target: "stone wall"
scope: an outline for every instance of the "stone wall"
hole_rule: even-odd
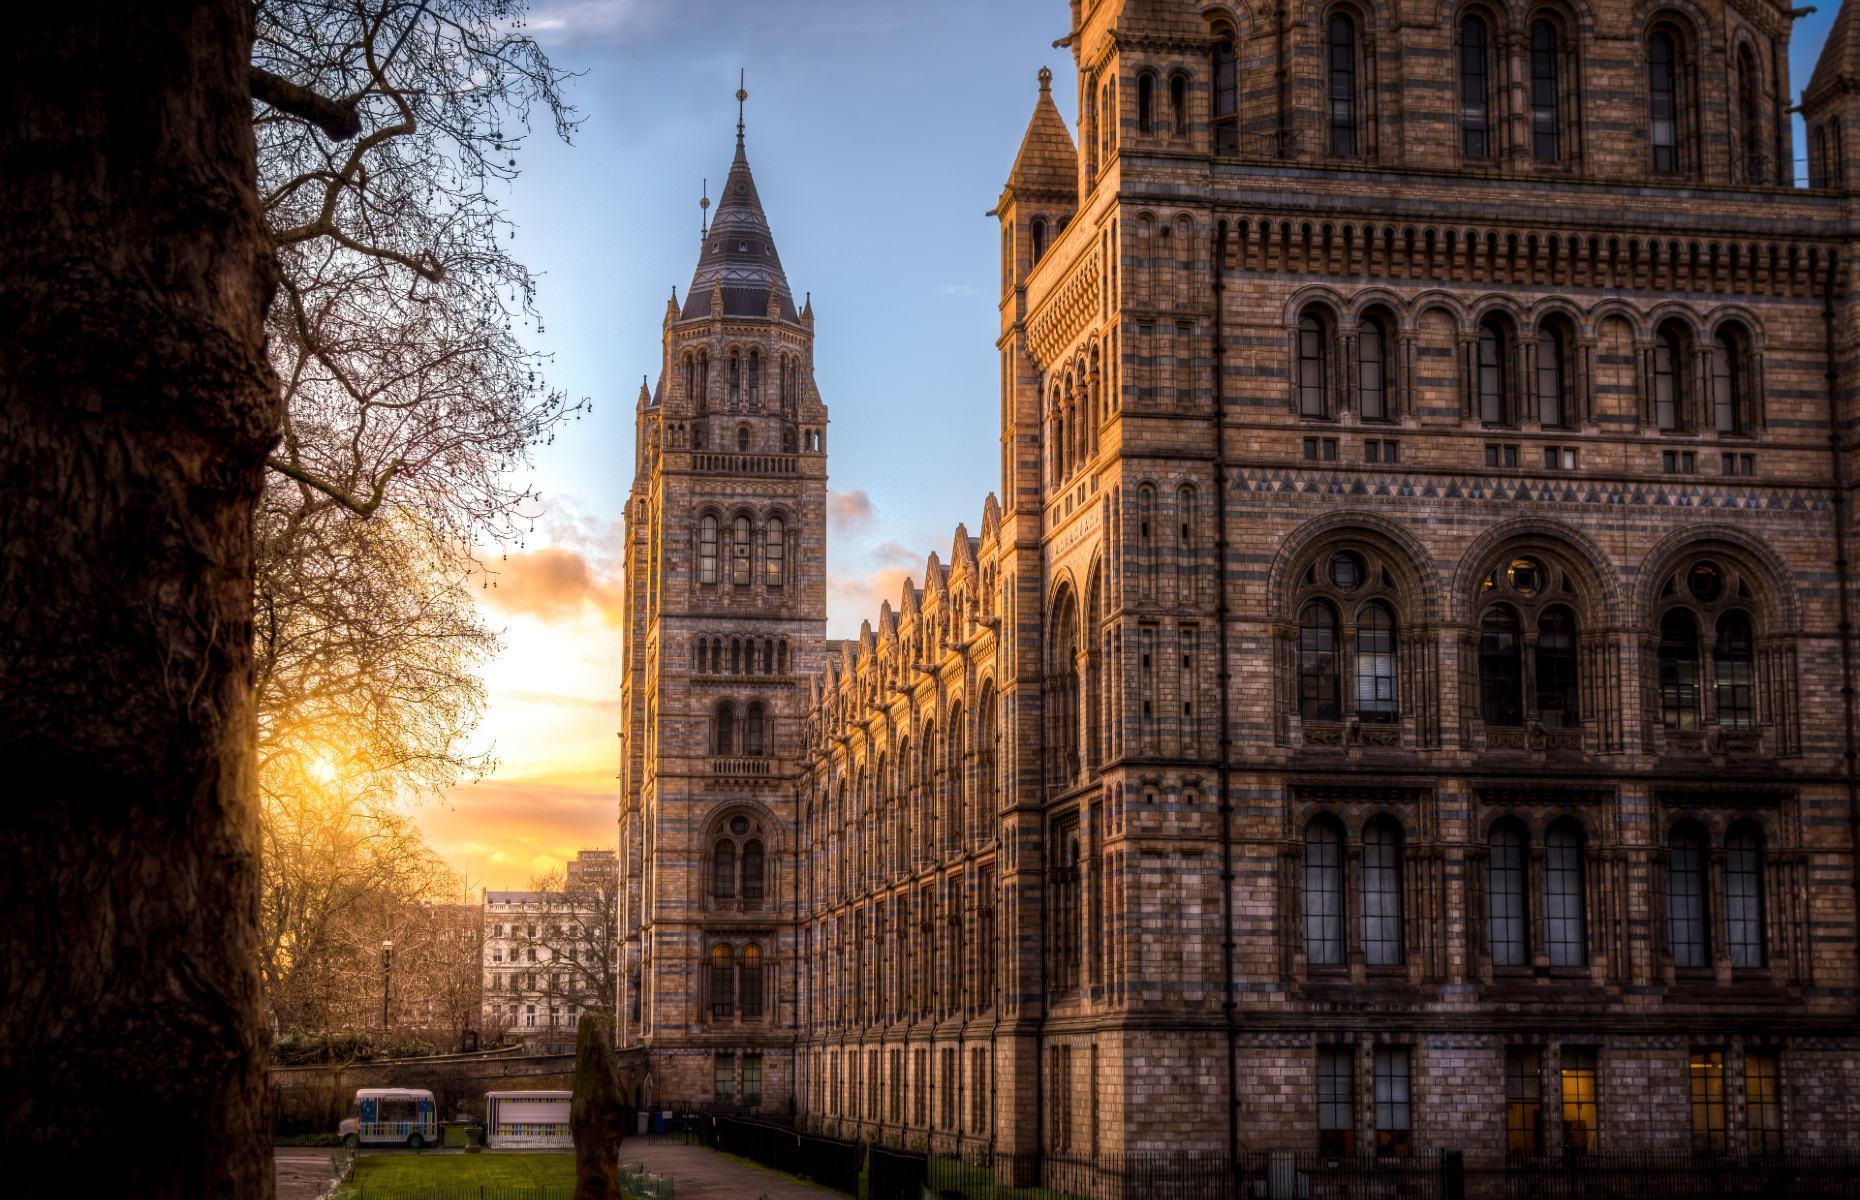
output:
[[[462,1111],[479,1123],[485,1118],[484,1093],[494,1090],[568,1090],[573,1086],[574,1054],[532,1056],[485,1054],[362,1062],[339,1067],[320,1066],[272,1068],[268,1074],[274,1129],[279,1134],[333,1131],[347,1115],[357,1089],[375,1087],[402,1087],[432,1090],[442,1120],[449,1121]]]

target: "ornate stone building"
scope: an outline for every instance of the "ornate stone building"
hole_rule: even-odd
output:
[[[1449,1146],[1490,1162],[1509,1152],[1851,1150],[1860,1124],[1851,712],[1845,512],[1856,404],[1852,131],[1860,114],[1860,31],[1846,9],[1807,93],[1811,188],[1793,188],[1786,65],[1792,9],[1769,1],[1238,4],[1212,0],[1073,0],[1068,38],[1079,77],[1077,142],[1042,89],[1001,201],[1001,497],[831,661],[811,692],[799,781],[797,1111],[812,1129],[940,1149],[1077,1158],[1159,1148],[1413,1154]]]
[[[739,121],[736,153],[683,303],[673,294],[664,316],[664,357],[657,387],[638,396],[636,474],[627,509],[620,783],[621,945],[620,1045],[649,1055],[651,1100],[660,1103],[787,1103],[795,1023],[793,895],[794,795],[808,678],[824,669],[826,411],[812,379],[812,305],[794,301],[751,175]]]

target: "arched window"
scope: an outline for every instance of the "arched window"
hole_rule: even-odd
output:
[[[1546,837],[1544,871],[1544,895],[1545,949],[1552,966],[1582,966],[1587,964],[1586,939],[1584,838],[1580,827],[1574,821],[1562,820],[1551,826]]]
[[[1362,923],[1365,961],[1370,966],[1398,966],[1403,960],[1402,893],[1402,834],[1390,820],[1378,819],[1368,823],[1363,836],[1362,881],[1363,897]]]
[[[1173,137],[1179,137],[1186,134],[1188,126],[1187,91],[1188,80],[1185,74],[1177,72],[1169,79],[1170,115],[1169,134]]]
[[[1047,237],[1047,223],[1043,217],[1034,217],[1031,223],[1030,230],[1031,263],[1037,263],[1044,253]]]
[[[1720,434],[1744,434],[1750,429],[1750,366],[1743,339],[1734,328],[1727,326],[1719,331],[1713,342],[1712,380],[1713,386],[1713,421],[1715,431]]]
[[[710,978],[711,1012],[713,1017],[728,1018],[733,1015],[735,986],[734,971],[734,957],[729,946],[725,944],[716,944],[710,952]]]
[[[743,948],[738,959],[738,969],[740,977],[740,1008],[743,1018],[753,1018],[762,1016],[764,1007],[764,972],[762,951],[758,944],[750,943]]]
[[[1238,61],[1235,43],[1232,37],[1225,34],[1216,42],[1213,63],[1213,124],[1214,154],[1226,156],[1238,155],[1239,151]],[[1177,107],[1178,119],[1182,116],[1184,109]]]
[[[1766,964],[1766,952],[1763,907],[1763,844],[1761,831],[1749,823],[1741,823],[1731,830],[1726,839],[1725,874],[1725,920],[1727,947],[1733,968],[1759,968]]]
[[[1740,124],[1740,169],[1734,177],[1734,182],[1762,183],[1766,181],[1767,173],[1762,134],[1759,101],[1759,74],[1751,47],[1747,43],[1739,47],[1736,59],[1736,76],[1737,108]]]
[[[714,515],[707,514],[700,518],[699,527],[699,583],[704,584],[717,584],[719,577],[719,523]]]
[[[751,435],[748,426],[739,426],[736,432],[736,448],[739,453],[746,453],[750,448]]]
[[[1576,729],[1581,725],[1577,651],[1578,643],[1576,618],[1568,608],[1559,606],[1546,609],[1539,618],[1535,653],[1536,695],[1538,718],[1546,728]]]
[[[713,855],[713,895],[718,899],[733,899],[736,894],[736,846],[731,840],[721,839],[715,845]]]
[[[1301,417],[1326,418],[1330,416],[1328,397],[1329,357],[1329,341],[1325,322],[1315,314],[1308,313],[1299,320],[1297,349],[1298,369],[1297,381],[1299,412]]]
[[[1572,423],[1572,406],[1568,403],[1567,342],[1563,329],[1556,323],[1547,322],[1539,329],[1536,348],[1535,387],[1539,422],[1546,427],[1564,427]]]
[[[743,753],[751,757],[763,757],[770,753],[769,734],[766,705],[757,700],[748,706],[746,720]]]
[[[1561,64],[1559,60],[1559,33],[1551,20],[1540,18],[1532,23],[1530,30],[1530,87],[1532,148],[1534,160],[1540,163],[1555,164],[1562,161],[1560,121]]]
[[[1653,374],[1655,422],[1660,431],[1672,432],[1684,429],[1688,424],[1688,411],[1685,366],[1687,359],[1682,331],[1670,323],[1660,327],[1655,336]]]
[[[1508,342],[1506,331],[1496,320],[1488,319],[1480,323],[1477,342],[1476,386],[1480,421],[1488,425],[1503,425],[1510,423],[1511,417],[1507,385],[1509,377],[1507,358]]]
[[[1304,885],[1304,912],[1306,956],[1310,965],[1341,965],[1344,961],[1344,924],[1345,906],[1342,832],[1330,820],[1321,818],[1308,825],[1305,842]]]
[[[1667,612],[1661,621],[1657,653],[1659,701],[1663,726],[1669,730],[1696,730],[1699,725],[1699,642],[1697,625],[1690,610],[1675,608]]]
[[[1494,966],[1527,966],[1529,962],[1528,907],[1526,877],[1526,839],[1523,830],[1515,821],[1505,820],[1493,826],[1488,838],[1487,890],[1488,894],[1488,946]]]
[[[1674,828],[1669,840],[1668,903],[1670,944],[1675,965],[1682,968],[1701,968],[1710,966],[1710,946],[1707,895],[1707,843],[1703,830],[1694,824],[1686,823]]]
[[[1647,47],[1649,109],[1649,134],[1652,151],[1652,171],[1662,175],[1677,174],[1681,168],[1682,114],[1679,47],[1674,34],[1668,29],[1657,29],[1649,37]]]
[[[782,449],[784,454],[794,454],[797,450],[797,433],[792,427],[784,427],[782,434]]]
[[[740,674],[744,672],[743,645],[741,638],[732,638],[730,644],[730,670],[732,674]]]
[[[739,406],[741,399],[741,358],[739,352],[733,351],[729,353],[728,364],[728,390],[731,407]]]
[[[1364,420],[1386,420],[1392,417],[1390,401],[1392,386],[1391,339],[1386,325],[1380,316],[1372,314],[1361,322],[1358,333],[1358,413]]]
[[[1388,606],[1380,601],[1371,601],[1358,611],[1355,641],[1356,714],[1366,723],[1389,723],[1397,720],[1397,660],[1395,619]]]
[[[786,557],[785,522],[778,517],[771,517],[765,525],[765,584],[770,587],[780,587],[784,584]]]
[[[1306,721],[1335,721],[1342,718],[1338,681],[1338,660],[1337,619],[1334,610],[1326,603],[1315,601],[1306,605],[1300,615],[1299,660],[1298,670],[1300,714]]]
[[[1717,622],[1713,656],[1713,675],[1716,718],[1721,727],[1732,732],[1749,732],[1756,728],[1754,641],[1752,623],[1748,613],[1734,608],[1721,614]]]
[[[1354,19],[1347,13],[1338,10],[1329,17],[1327,42],[1329,150],[1333,156],[1354,157],[1358,152],[1358,125],[1357,110],[1358,64],[1357,28]]]
[[[691,439],[692,448],[697,451],[703,451],[706,447],[706,434],[702,424],[692,426]]]
[[[1148,135],[1152,133],[1154,128],[1154,101],[1155,77],[1146,71],[1138,75],[1137,84],[1137,116],[1138,130],[1141,134]]]
[[[1812,137],[1813,144],[1810,161],[1810,186],[1823,188],[1835,186],[1830,171],[1828,126],[1824,124],[1815,128]]]
[[[696,356],[688,352],[683,357],[685,389],[685,393],[688,398],[695,399],[696,395]]]
[[[1462,154],[1469,159],[1485,159],[1492,155],[1490,132],[1490,63],[1491,41],[1486,20],[1480,14],[1468,13],[1460,22],[1460,123]]]
[[[732,576],[733,584],[740,586],[748,586],[751,582],[751,523],[748,515],[739,515],[735,518],[733,534]]]
[[[759,409],[761,401],[760,385],[761,373],[761,362],[758,349],[751,349],[748,358],[748,381],[747,390],[749,407],[753,410]]]
[[[727,700],[717,706],[713,720],[712,740],[713,742],[712,753],[717,756],[728,756],[734,753],[736,717],[733,704]]]
[[[1481,622],[1479,664],[1483,720],[1488,726],[1519,726],[1523,721],[1521,651],[1521,635],[1517,616],[1510,608],[1500,605],[1488,609]]]

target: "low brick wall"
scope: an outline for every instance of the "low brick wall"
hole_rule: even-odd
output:
[[[572,1086],[575,1055],[530,1055],[491,1053],[363,1062],[342,1066],[273,1067],[268,1071],[271,1108],[275,1133],[333,1132],[349,1111],[355,1090],[368,1087],[401,1087],[429,1089],[434,1093],[441,1121],[452,1121],[462,1112],[478,1123],[485,1118],[484,1093],[494,1090],[569,1090]]]

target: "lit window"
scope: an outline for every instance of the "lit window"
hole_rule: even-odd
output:
[[[1560,1077],[1565,1148],[1578,1153],[1594,1154],[1599,1143],[1598,1112],[1598,1075],[1596,1051],[1592,1048],[1564,1047],[1561,1052]]]
[[[1727,1119],[1723,1072],[1723,1052],[1716,1050],[1704,1051],[1695,1050],[1689,1058],[1689,1094],[1694,1152],[1721,1155],[1728,1148]]]

